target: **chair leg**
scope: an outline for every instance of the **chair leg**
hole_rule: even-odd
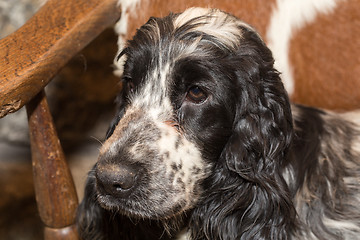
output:
[[[76,192],[72,177],[63,153],[53,122],[49,109],[44,91],[42,91],[26,105],[28,115],[30,136],[32,157],[33,174],[34,180],[36,199],[40,216],[45,226],[44,234],[45,240],[56,239],[67,239],[74,240],[78,238],[75,226],[75,219],[76,209],[78,205],[78,201]]]

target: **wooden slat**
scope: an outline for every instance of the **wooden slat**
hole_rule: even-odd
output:
[[[49,0],[27,23],[15,32],[7,37],[0,40],[0,118],[19,109],[44,88],[51,78],[79,51],[84,47],[107,27],[116,22],[120,15],[120,11],[117,6],[117,0]]]
[[[44,239],[47,240],[65,240],[63,239],[70,240],[78,240],[79,238],[75,225],[71,225],[73,226],[58,229],[54,229],[47,227],[45,227],[44,234]]]
[[[64,156],[52,119],[44,92],[42,91],[36,97],[27,104],[27,109],[29,121],[29,126],[31,146],[33,171],[36,199],[40,216],[46,227],[45,236],[53,236],[45,239],[52,239],[56,236],[66,235],[72,238],[62,238],[65,239],[76,239],[76,232],[73,226],[75,219],[75,214],[78,203],[77,195],[70,171]]]

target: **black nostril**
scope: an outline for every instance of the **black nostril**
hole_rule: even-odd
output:
[[[131,172],[123,171],[119,174],[123,174],[117,177],[117,181],[114,181],[113,185],[112,187],[117,191],[124,191],[130,189],[134,186],[136,181],[136,177],[135,173]]]
[[[99,191],[104,194],[111,195],[118,198],[127,197],[132,191],[135,187],[137,183],[138,175],[136,168],[129,166],[122,165],[118,164],[98,163],[96,169],[96,174],[97,186]]]

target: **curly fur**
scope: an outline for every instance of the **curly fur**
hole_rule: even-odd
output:
[[[359,163],[360,137],[360,113],[338,115],[324,111],[296,105],[291,105],[278,73],[273,66],[274,61],[271,53],[255,30],[235,17],[215,9],[192,8],[180,14],[171,14],[164,18],[151,18],[137,33],[116,60],[125,62],[123,76],[123,90],[118,99],[119,111],[108,133],[108,138],[100,151],[99,161],[89,175],[84,199],[79,207],[77,219],[79,232],[83,239],[174,239],[185,232],[184,239],[356,239],[360,233]],[[118,183],[130,185],[118,189]]]

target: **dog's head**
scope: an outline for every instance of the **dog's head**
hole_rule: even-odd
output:
[[[195,207],[201,200],[209,185],[204,183],[219,168],[225,168],[244,181],[254,182],[261,185],[268,175],[274,174],[278,169],[290,143],[292,128],[292,121],[288,99],[277,72],[273,67],[273,59],[270,51],[253,28],[234,17],[221,11],[198,8],[192,8],[181,14],[173,14],[164,18],[152,18],[138,30],[135,36],[117,58],[118,62],[125,62],[122,80],[123,90],[119,98],[119,113],[108,134],[108,138],[101,149],[99,160],[95,167],[96,188],[98,201],[106,209],[115,209],[128,215],[156,219],[168,218]]]

